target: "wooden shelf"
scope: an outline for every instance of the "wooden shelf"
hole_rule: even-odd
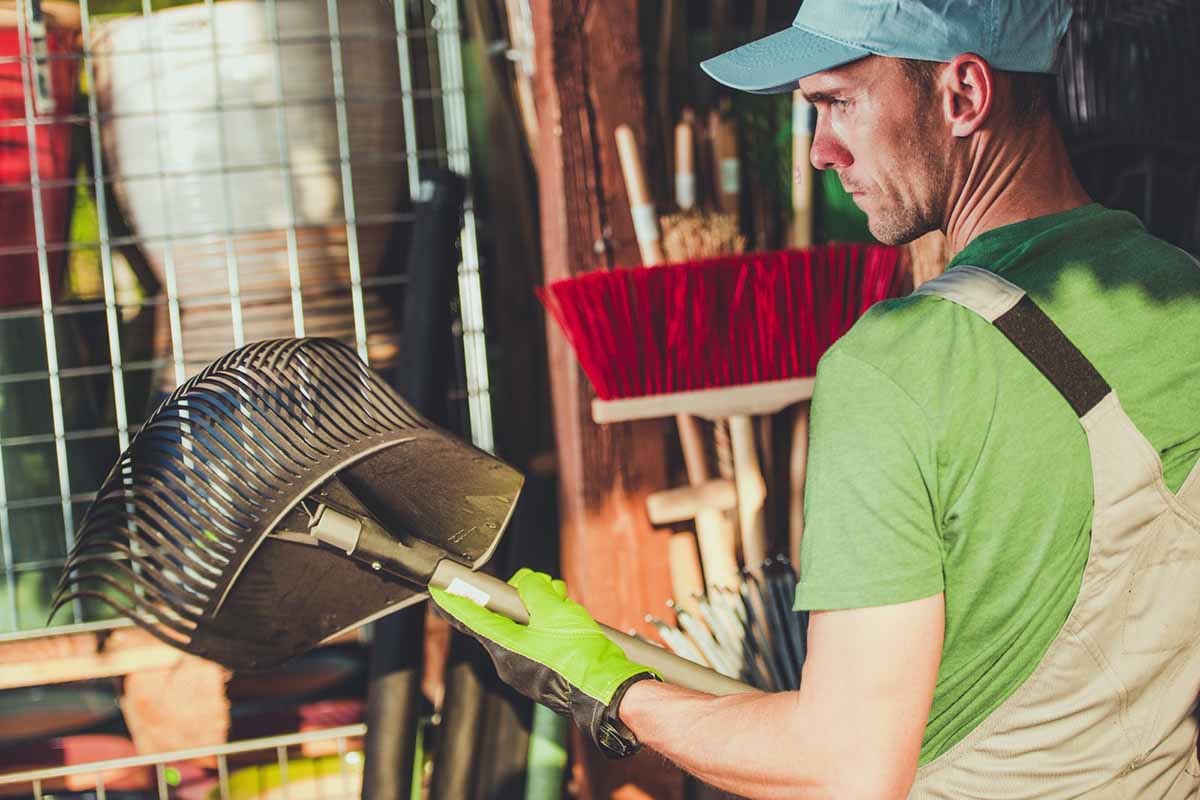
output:
[[[58,635],[0,643],[0,690],[87,680],[124,675],[140,670],[168,668],[178,663],[184,655],[181,651],[168,646],[139,628],[121,628],[112,631]]]
[[[165,644],[139,627],[124,627],[98,632],[54,634],[34,638],[0,642],[0,690],[81,681],[120,676],[142,671],[168,669],[177,665],[187,656],[184,652]],[[361,629],[348,632],[327,643],[334,644],[361,641]]]
[[[675,393],[609,401],[594,400],[592,404],[592,418],[598,424],[670,417],[683,414],[719,419],[734,416],[755,416],[775,413],[791,405],[811,399],[815,378],[809,377],[747,385]]]

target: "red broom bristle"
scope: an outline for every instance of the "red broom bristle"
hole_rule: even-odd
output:
[[[829,245],[807,249],[730,256],[689,263],[588,273],[538,289],[537,295],[563,332],[600,399],[609,400],[788,379],[813,375],[819,358],[875,302],[899,295],[903,282],[898,249],[876,245]]]

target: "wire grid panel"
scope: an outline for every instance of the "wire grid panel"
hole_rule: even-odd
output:
[[[41,635],[51,594],[77,524],[109,468],[167,391],[216,357],[246,342],[277,336],[322,335],[343,339],[385,375],[397,355],[404,281],[402,257],[424,171],[437,166],[470,174],[458,6],[450,0],[81,0],[0,0],[0,569],[0,639]],[[492,434],[474,213],[468,198],[458,271],[463,384],[456,391],[476,445],[491,450]],[[81,601],[55,621],[71,630],[113,626],[102,608]]]
[[[296,800],[357,800],[361,795],[363,755],[361,742],[367,726],[358,724],[348,726],[155,755],[137,756],[0,775],[0,792],[6,796],[18,792],[37,800],[48,800],[60,792],[87,792],[99,800],[111,797],[159,798],[206,797],[228,800],[251,797]]]

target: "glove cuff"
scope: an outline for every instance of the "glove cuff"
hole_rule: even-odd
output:
[[[611,759],[623,758],[634,755],[642,749],[642,745],[634,734],[619,718],[619,706],[629,687],[638,682],[645,679],[659,680],[658,676],[653,672],[647,671],[632,675],[617,688],[608,704],[597,708],[598,713],[594,715],[592,724],[585,728],[591,738],[605,756]]]

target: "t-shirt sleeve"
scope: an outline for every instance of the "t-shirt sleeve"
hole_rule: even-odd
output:
[[[835,348],[820,361],[811,412],[809,455],[804,504],[805,521],[795,605],[798,610],[821,610],[869,607],[902,603],[936,595],[944,589],[942,552],[935,509],[937,452],[929,421],[922,408],[896,382],[875,367]]]

